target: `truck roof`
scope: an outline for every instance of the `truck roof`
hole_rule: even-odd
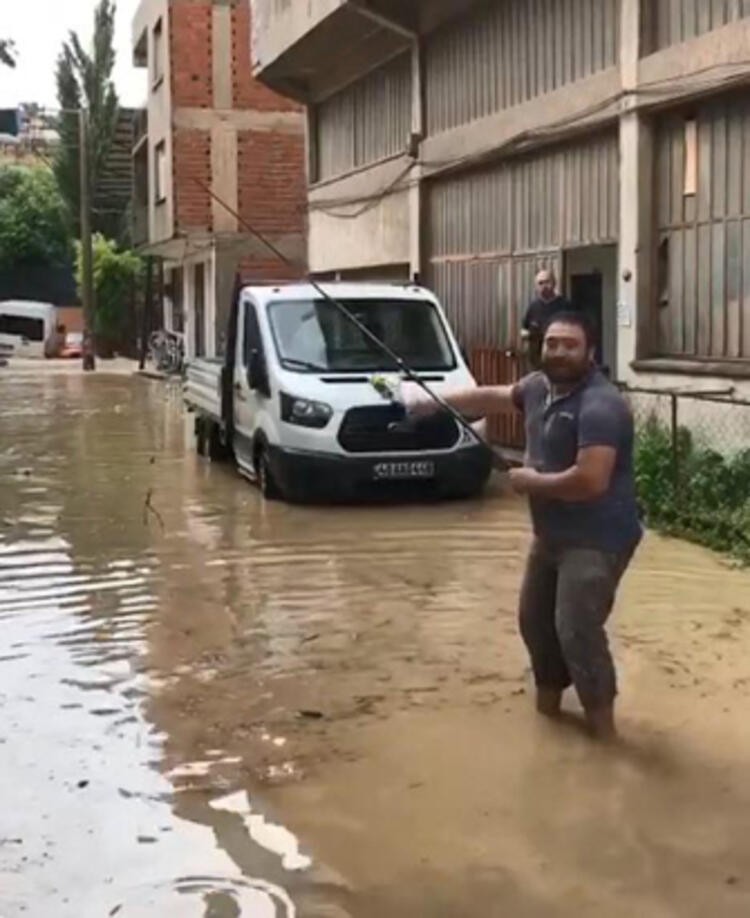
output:
[[[411,299],[415,300],[435,297],[432,293],[424,288],[411,284],[404,284],[348,282],[321,282],[319,286],[327,294],[335,299],[349,300],[354,299]],[[250,294],[257,302],[266,303],[278,301],[319,299],[321,295],[311,283],[297,283],[296,284],[259,286],[251,285],[243,287],[243,292]]]

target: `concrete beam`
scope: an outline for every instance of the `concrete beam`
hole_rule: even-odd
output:
[[[407,157],[399,157],[313,188],[310,193],[309,232],[309,265],[312,273],[325,273],[398,264],[410,264],[414,258],[413,246],[418,243],[418,228],[412,224],[415,214],[414,187],[407,187],[414,181],[412,160]],[[377,201],[377,196],[392,185],[394,189]],[[369,203],[361,199],[374,198]],[[348,205],[348,199],[357,202]]]
[[[521,141],[525,135],[544,132],[545,136],[535,139],[538,144],[575,131],[615,121],[620,113],[621,77],[618,67],[610,69],[525,103],[452,130],[428,138],[423,142],[421,153],[426,175],[439,171],[446,162],[458,161],[499,150],[513,141]]]
[[[262,75],[264,70],[273,64],[291,48],[340,8],[346,4],[348,0],[308,0],[304,3],[288,2],[281,4],[274,0],[253,0],[253,57],[256,73]]]
[[[311,211],[309,217],[309,264],[312,273],[322,273],[399,264],[410,264],[410,195],[408,191],[403,191],[398,194],[391,195],[351,219],[333,216],[322,211]]]
[[[346,200],[355,200],[354,209],[360,207],[363,199],[379,194],[389,187],[397,183],[396,187],[404,189],[410,181],[410,174],[406,172],[415,162],[407,156],[399,156],[338,178],[320,183],[311,188],[309,194],[309,201],[312,210],[323,208],[346,210]]]
[[[302,134],[305,130],[305,121],[304,114],[300,112],[269,112],[246,110],[218,110],[194,108],[179,108],[174,111],[173,120],[175,128],[195,129],[211,131],[218,125],[240,131],[276,132],[292,134]]]
[[[750,80],[750,21],[746,18],[683,43],[670,47],[641,59],[638,63],[638,78],[639,106],[659,105],[708,93],[713,93]]]

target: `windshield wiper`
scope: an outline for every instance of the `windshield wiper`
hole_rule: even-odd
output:
[[[285,358],[281,359],[283,364],[286,368],[306,370],[314,372],[328,372],[328,368],[314,363],[293,358]]]

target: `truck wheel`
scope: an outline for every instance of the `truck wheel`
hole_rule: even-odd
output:
[[[266,500],[279,500],[283,497],[282,493],[275,480],[269,463],[266,451],[262,448],[258,454],[256,462],[256,468],[258,484],[261,493]]]
[[[229,454],[227,447],[222,440],[221,431],[219,425],[215,423],[211,423],[207,438],[206,454],[211,461],[218,462],[226,460]]]

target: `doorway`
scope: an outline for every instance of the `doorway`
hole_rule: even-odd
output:
[[[613,245],[576,248],[564,252],[565,291],[573,304],[586,312],[596,329],[596,358],[599,365],[607,371],[612,379],[617,379],[616,351],[617,347],[616,301],[617,279],[617,247]]]

